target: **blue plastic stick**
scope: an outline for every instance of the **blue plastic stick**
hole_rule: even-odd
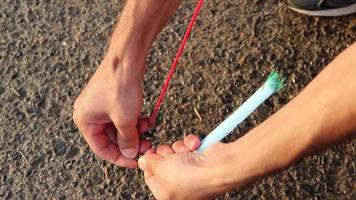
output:
[[[284,85],[285,79],[280,76],[277,72],[272,72],[265,83],[232,114],[226,119],[210,133],[207,137],[202,140],[201,145],[197,151],[197,152],[201,153],[208,147],[213,144],[217,143],[225,137],[237,126],[244,120],[261,104],[274,93],[280,90]]]

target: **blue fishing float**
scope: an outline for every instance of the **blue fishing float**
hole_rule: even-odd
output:
[[[273,94],[279,91],[283,88],[285,80],[281,75],[274,71],[269,75],[269,76],[265,83],[249,98],[235,111],[227,118],[220,124],[206,137],[202,140],[201,145],[197,151],[197,152],[202,153],[205,149],[214,144],[219,142],[231,132],[233,131],[233,129],[246,119],[254,110]]]

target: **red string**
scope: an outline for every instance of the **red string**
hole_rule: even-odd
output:
[[[182,56],[183,51],[191,32],[196,20],[196,19],[203,4],[203,0],[199,0],[196,7],[186,31],[179,48],[177,52],[174,60],[172,64],[169,72],[167,76],[162,89],[161,90],[160,95],[153,111],[150,118],[150,125],[152,126],[155,124],[159,109],[167,91],[169,84],[174,73],[180,57]]]

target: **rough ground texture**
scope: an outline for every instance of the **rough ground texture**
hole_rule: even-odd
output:
[[[25,1],[0,0],[0,199],[152,199],[151,195],[144,183],[142,173],[138,170],[121,169],[98,159],[91,152],[72,121],[73,102],[100,62],[104,54],[116,17],[122,6],[122,1],[96,1],[86,0],[64,1],[37,0]],[[157,143],[172,142],[187,133],[206,134],[260,85],[271,70],[276,69],[288,77],[288,83],[283,92],[269,100],[254,113],[228,140],[233,140],[240,137],[265,119],[296,95],[339,53],[349,45],[356,41],[356,15],[334,18],[307,17],[289,11],[282,0],[259,1],[225,0],[211,0],[206,2],[180,64],[162,108],[157,126],[152,132]],[[355,139],[309,158],[283,172],[262,180],[242,190],[224,194],[218,199],[355,199]],[[157,39],[148,57],[148,70],[145,82],[145,101],[143,112],[147,113],[152,110],[166,73],[186,27],[195,2],[186,0]],[[194,112],[195,106],[204,120],[200,122]],[[104,171],[109,173],[105,179]]]

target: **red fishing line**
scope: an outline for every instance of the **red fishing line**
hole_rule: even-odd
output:
[[[196,7],[191,19],[184,36],[182,40],[179,48],[177,52],[174,60],[172,64],[163,86],[160,92],[160,94],[154,109],[151,115],[150,120],[150,126],[152,126],[155,124],[159,109],[167,91],[169,84],[174,73],[180,57],[182,56],[183,51],[191,32],[196,20],[196,19],[203,4],[203,0],[199,0]]]

